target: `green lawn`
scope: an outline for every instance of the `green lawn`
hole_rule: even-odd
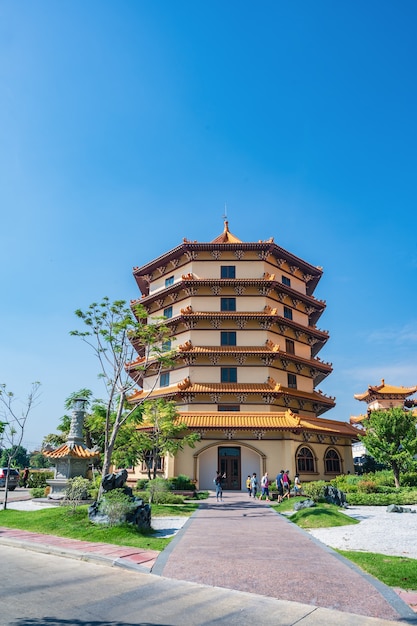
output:
[[[409,558],[393,556],[389,556],[373,553],[354,551],[347,551],[335,550],[339,553],[356,564],[362,569],[390,587],[399,587],[406,590],[417,590],[417,560]]]
[[[321,503],[313,507],[294,512],[293,509],[295,502],[305,500],[305,497],[296,497],[285,501],[279,505],[273,505],[273,508],[280,513],[291,513],[288,517],[291,521],[303,528],[307,529],[312,528],[322,528],[349,525],[360,523],[356,520],[343,513],[340,508],[335,505],[325,503]]]
[[[111,543],[117,545],[138,547],[144,549],[151,549],[161,551],[168,545],[172,538],[162,538],[155,536],[152,531],[141,533],[133,526],[129,524],[113,527],[106,527],[94,524],[89,521],[87,513],[88,506],[79,506],[73,514],[67,507],[48,507],[43,510],[35,511],[21,511],[10,509],[0,510],[0,526],[25,530],[44,534],[48,534],[95,542]],[[190,516],[198,507],[198,503],[189,503],[182,505],[152,505],[152,516]]]

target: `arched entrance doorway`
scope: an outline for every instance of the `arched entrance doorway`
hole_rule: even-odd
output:
[[[245,482],[248,475],[252,475],[255,471],[260,477],[265,468],[266,457],[261,450],[250,444],[241,441],[237,441],[229,445],[225,442],[212,442],[200,449],[195,451],[193,455],[194,459],[194,475],[198,481],[198,488],[204,490],[213,490],[213,480],[216,475],[216,470],[221,471],[226,474],[226,480],[224,483],[224,489],[241,491],[245,489]]]
[[[218,446],[218,465],[220,473],[225,477],[223,481],[223,490],[241,490],[241,448],[236,446]]]

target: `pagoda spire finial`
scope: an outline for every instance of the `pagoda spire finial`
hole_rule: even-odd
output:
[[[225,202],[224,209],[224,213],[222,217],[224,222],[224,233],[230,232],[229,231],[228,224],[227,209],[227,205]]]

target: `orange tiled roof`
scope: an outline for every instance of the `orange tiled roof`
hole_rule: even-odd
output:
[[[240,394],[244,393],[257,394],[274,394],[278,395],[287,394],[287,395],[316,402],[323,406],[334,407],[334,398],[326,396],[320,390],[310,393],[284,387],[269,376],[266,383],[192,383],[189,376],[178,384],[159,388],[149,391],[140,390],[132,394],[128,399],[129,402],[133,403],[142,401],[147,398],[167,397],[174,396],[183,392],[199,394],[210,394],[214,393],[227,394]]]
[[[137,402],[147,396],[151,398],[162,396],[174,395],[186,391],[190,393],[243,393],[247,392],[252,393],[281,393],[281,385],[276,383],[270,376],[266,383],[191,383],[189,376],[178,384],[160,388],[150,391],[139,390],[127,399],[131,402]]]
[[[100,452],[91,450],[80,445],[76,445],[73,447],[69,447],[67,443],[65,443],[58,448],[54,450],[44,450],[43,455],[49,458],[54,459],[62,458],[70,456],[70,457],[88,459],[96,458],[100,456]]]
[[[365,414],[360,414],[362,415],[354,416],[350,416],[350,420],[349,420],[351,424],[360,424],[363,420],[367,418],[367,415]]]
[[[127,398],[128,402],[134,403],[145,400],[148,398],[151,399],[162,397],[174,396],[178,394],[179,390],[178,385],[170,385],[172,386],[163,387],[145,391],[142,389],[138,390],[132,394]]]
[[[396,395],[406,397],[413,394],[417,391],[417,386],[411,387],[396,386],[390,385],[386,385],[384,379],[382,379],[381,384],[376,386],[369,386],[367,391],[361,394],[355,394],[354,397],[359,400],[369,401],[374,397],[386,395]]]
[[[300,426],[303,430],[320,432],[323,433],[330,433],[358,437],[358,430],[348,423],[328,419],[309,417],[301,417],[300,422]]]
[[[260,346],[193,346],[191,341],[188,341],[183,344],[178,346],[179,353],[188,352],[204,354],[221,353],[221,352],[228,353],[248,353],[246,352],[255,353],[271,353],[279,352],[279,345],[267,340],[264,345]]]
[[[200,354],[204,355],[217,354],[267,354],[274,354],[283,356],[295,361],[309,365],[313,364],[316,368],[324,370],[331,370],[332,366],[330,363],[323,361],[318,357],[307,359],[294,354],[281,351],[279,344],[276,344],[270,340],[267,340],[264,345],[259,346],[193,346],[192,342],[189,340],[178,346],[175,356],[183,354]]]
[[[246,412],[225,412],[221,411],[213,412],[179,412],[177,422],[186,424],[187,427],[191,429],[201,428],[212,429],[237,428],[241,430],[255,429],[284,430],[294,429],[299,428],[300,418],[289,410],[282,412],[254,413]],[[153,426],[146,422],[138,426],[138,430],[147,430]]]
[[[337,436],[346,436],[357,439],[358,430],[347,423],[319,418],[300,417],[289,410],[283,412],[254,413],[246,412],[190,412],[178,414],[178,423],[184,423],[190,429],[198,429],[217,430],[222,429],[251,430],[255,429],[270,430],[293,431],[295,433],[304,431],[316,433],[331,434]],[[148,430],[153,427],[150,423],[144,423],[138,426],[138,430]]]
[[[272,413],[225,412],[220,411],[213,413],[206,412],[184,413],[180,413],[178,421],[186,423],[189,428],[207,428],[211,429],[224,428],[229,428],[250,429],[257,428],[278,430],[285,430],[297,428],[299,425],[300,419],[289,411]]]
[[[278,384],[273,385],[268,383],[194,383],[187,388],[186,391],[197,393],[211,393],[215,392],[230,393],[243,392],[258,393],[273,392],[280,393],[282,385]]]
[[[211,243],[242,243],[241,240],[236,237],[231,233],[230,234],[229,227],[227,219],[224,223],[224,228],[223,233],[213,240],[212,241]]]

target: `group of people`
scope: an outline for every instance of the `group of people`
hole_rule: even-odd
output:
[[[260,483],[261,490],[259,494],[259,482],[255,471],[252,475],[248,475],[246,482],[246,488],[250,497],[262,499],[264,496],[266,501],[270,502],[270,480],[266,471],[263,476]],[[290,499],[291,493],[291,481],[289,477],[289,470],[280,470],[276,477],[276,486],[278,494],[276,502],[281,503],[286,498]],[[218,471],[214,480],[217,501],[223,501],[223,493],[222,482],[227,476]],[[297,472],[294,479],[294,495],[300,495],[302,491],[301,483]]]
[[[260,482],[261,491],[259,495],[259,481],[255,472],[251,477],[249,474],[246,480],[246,486],[249,497],[258,498],[261,499],[265,496],[266,501],[270,501],[270,495],[269,490],[270,484],[270,480],[266,471]],[[280,470],[276,478],[276,486],[278,494],[277,499],[278,503],[282,502],[284,498],[290,498],[291,494],[291,481],[289,477],[289,470]],[[298,472],[294,479],[294,495],[301,495],[301,484]]]

